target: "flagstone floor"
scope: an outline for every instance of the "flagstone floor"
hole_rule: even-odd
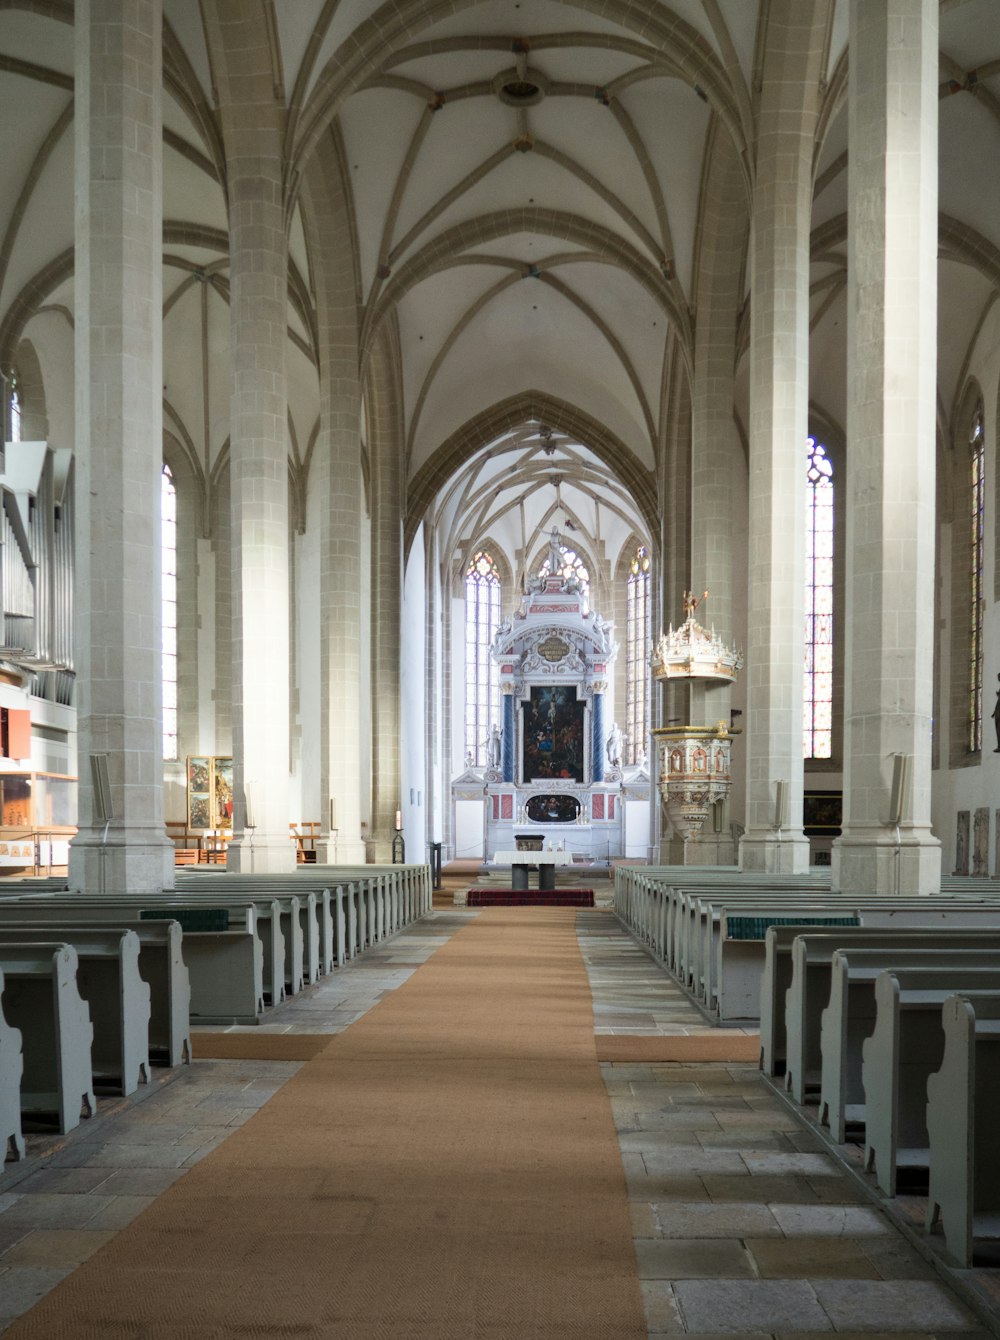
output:
[[[934,1336],[977,1340],[988,1333],[978,1318],[868,1196],[851,1172],[751,1066],[732,1064],[603,1064],[603,1069],[619,1132],[650,1336],[792,1337],[823,1331],[910,1340]],[[102,1099],[98,1114],[67,1137],[31,1137],[25,1164],[8,1164],[0,1180],[0,1329],[4,1328],[247,1119],[297,1071],[300,1062],[198,1061],[169,1073],[129,1100]],[[709,1027],[683,993],[621,928],[607,910],[578,912],[579,941],[591,980],[596,1033],[692,1035]],[[347,1027],[400,985],[477,911],[439,910],[280,1007],[263,1027],[271,1031],[334,1033]]]

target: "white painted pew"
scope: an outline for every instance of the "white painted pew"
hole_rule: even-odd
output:
[[[911,949],[944,946],[960,948],[992,947],[983,940],[987,936],[1000,937],[1000,926],[994,925],[982,930],[960,927],[955,929],[899,926],[873,929],[862,927],[854,931],[847,927],[832,933],[807,933],[793,938],[791,983],[785,995],[784,1011],[786,1044],[785,1086],[800,1105],[806,1102],[809,1088],[818,1089],[822,1078],[822,1013],[830,1001],[833,954],[839,949],[878,949],[909,944]],[[891,959],[882,966],[892,966]]]
[[[78,954],[70,946],[41,943],[0,946],[0,971],[3,975],[3,1013],[11,1026],[21,1031],[23,1066],[20,1101],[22,1115],[56,1117],[63,1134],[79,1125],[82,1109],[90,1117],[97,1109],[92,1083],[91,1056],[93,1033],[88,1008],[77,987]]]
[[[1000,1018],[993,1002],[973,1002],[958,995],[948,998],[941,1013],[945,1039],[941,1069],[928,1078],[929,1190],[927,1230],[942,1224],[947,1250],[963,1268],[972,1264],[975,1241],[1000,1238],[1000,1143],[997,1139],[997,1114],[1000,1109]]]
[[[1000,971],[985,975],[980,969],[970,973],[953,965],[946,968],[884,970],[875,982],[876,1017],[872,1034],[863,1041],[862,1083],[864,1092],[865,1143],[865,1170],[874,1172],[878,1186],[889,1195],[896,1195],[898,1170],[925,1175],[929,1164],[929,1139],[927,1129],[927,1080],[941,1066],[944,1047],[942,1009],[946,998],[960,991],[978,1006],[980,1001],[995,1000],[1000,1011]]]
[[[45,938],[54,948],[60,943],[71,944],[78,958],[77,987],[87,1006],[92,1027],[91,1068],[95,1088],[111,1088],[127,1097],[150,1078],[149,1046],[150,987],[139,975],[139,937],[133,932],[116,927],[76,928],[21,929],[3,924],[0,928],[0,955],[15,946],[38,944]]]
[[[149,1055],[152,1062],[175,1066],[191,1059],[190,1028],[190,982],[182,951],[182,930],[177,920],[143,920],[127,921],[115,918],[114,927],[134,932],[139,940],[139,973],[150,989]],[[10,902],[0,907],[0,940],[8,929],[35,931],[37,940],[50,938],[73,944],[77,930],[101,927],[96,920],[37,902],[26,904]]]
[[[862,1081],[862,1047],[875,1025],[875,981],[885,968],[953,967],[960,984],[990,988],[1000,967],[1000,934],[979,937],[977,943],[945,941],[939,936],[929,936],[921,942],[912,937],[907,945],[840,949],[832,955],[830,1001],[821,1018],[821,1076],[819,1114],[821,1123],[828,1124],[833,1140],[844,1142],[848,1121],[864,1121],[864,1091]]]
[[[17,1161],[25,1158],[25,1145],[21,1127],[20,1094],[23,1071],[22,1036],[19,1029],[11,1026],[4,1017],[3,1006],[4,977],[0,969],[0,1151],[0,1174],[8,1153]]]

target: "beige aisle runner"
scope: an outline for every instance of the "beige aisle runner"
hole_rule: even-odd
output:
[[[405,983],[310,1061],[254,1117],[6,1332],[9,1337],[133,1338],[355,1337],[359,1340],[452,1340],[646,1336],[623,1173],[609,1102],[596,1063],[591,997],[571,909],[488,909],[459,932]]]

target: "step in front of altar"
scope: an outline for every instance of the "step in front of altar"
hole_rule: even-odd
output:
[[[496,887],[482,888],[469,888],[464,899],[468,907],[505,906],[549,906],[594,907],[594,890],[590,888],[559,888],[551,890],[500,888]]]

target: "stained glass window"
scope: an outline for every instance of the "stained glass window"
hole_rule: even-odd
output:
[[[823,446],[811,438],[807,440],[805,642],[803,753],[805,758],[827,759],[832,757],[833,654],[834,647],[833,606],[834,487],[832,465]]]
[[[177,562],[177,503],[176,490],[170,469],[164,464],[161,476],[161,502],[162,638],[163,751],[164,760],[176,760],[178,756],[177,664],[177,593],[176,584]]]
[[[650,557],[646,546],[639,544],[631,560],[627,584],[626,629],[626,761],[636,765],[646,753],[649,722],[648,712],[650,696],[649,677],[649,651],[651,643],[650,612]]]
[[[970,428],[970,484],[969,507],[970,541],[970,636],[968,748],[975,752],[982,749],[984,606],[984,538],[985,460],[982,405],[975,410]]]
[[[466,759],[473,766],[486,767],[489,737],[494,724],[502,728],[498,667],[489,654],[496,630],[501,620],[501,580],[494,560],[488,552],[481,550],[475,554],[466,572],[466,696],[465,725]]]

